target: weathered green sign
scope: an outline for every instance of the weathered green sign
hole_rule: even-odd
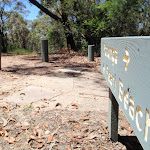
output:
[[[101,38],[101,70],[107,82],[109,87],[118,103],[125,115],[132,127],[141,144],[145,150],[150,150],[150,36],[141,36],[137,37],[129,37]]]

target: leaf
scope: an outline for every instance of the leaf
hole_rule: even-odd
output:
[[[16,122],[16,119],[15,119],[10,116],[8,116],[7,119],[7,121],[12,121]]]
[[[83,132],[77,132],[73,131],[72,134],[72,136],[78,139],[82,139],[86,137],[88,135]]]
[[[53,138],[53,135],[50,135],[48,138],[48,143],[52,143],[51,142]]]
[[[25,95],[25,93],[20,93],[20,95]]]
[[[15,142],[15,138],[11,137],[10,138],[8,137],[4,137],[4,140],[8,141],[11,145],[12,144]]]
[[[44,145],[44,143],[39,143],[37,146],[38,149],[43,147]]]
[[[80,129],[82,129],[82,126],[78,125],[75,125],[75,128]]]
[[[41,129],[37,129],[36,132],[37,130],[38,138],[42,138],[42,137],[44,134],[43,130]]]
[[[78,106],[76,104],[72,104],[73,107],[74,105],[75,109],[78,109]]]
[[[7,125],[8,121],[2,117],[1,117],[3,121],[3,127],[5,127]]]
[[[33,133],[36,137],[38,134],[35,128],[33,129]]]
[[[29,144],[30,141],[34,139],[30,138],[24,143]]]
[[[62,106],[62,104],[61,103],[57,103],[55,106],[55,107]]]
[[[93,133],[89,134],[87,138],[90,140],[91,140],[97,137],[97,135]]]
[[[108,134],[109,133],[108,130],[107,131],[104,127],[103,129],[105,134]]]
[[[78,121],[74,120],[68,120],[69,123],[80,123]]]
[[[5,136],[5,133],[3,131],[0,131],[0,136],[3,136],[1,137]]]
[[[26,126],[22,127],[22,130],[27,130],[31,127],[29,126]]]
[[[0,131],[4,130],[3,129],[1,125],[0,127]]]
[[[122,124],[121,123],[121,127],[125,129],[131,133],[134,131],[131,129],[129,129],[131,128],[126,126]]]
[[[78,120],[83,121],[89,121],[89,119],[87,118],[81,118]]]
[[[8,133],[9,132],[5,131],[5,136],[8,137]]]

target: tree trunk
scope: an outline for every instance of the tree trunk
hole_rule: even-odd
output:
[[[73,36],[70,26],[68,19],[68,15],[65,11],[64,9],[64,5],[65,5],[63,0],[61,1],[62,5],[62,21],[64,29],[65,35],[67,42],[67,47],[73,49],[71,50],[77,51],[77,50],[74,39],[73,40]]]
[[[64,27],[65,35],[67,42],[67,48],[71,48],[72,50],[77,51],[77,50],[74,39],[73,38],[73,34],[72,36],[71,30],[69,26],[69,25],[65,26]],[[64,23],[65,25],[65,22]]]
[[[3,53],[7,53],[7,51],[4,39],[5,38],[3,32],[0,31],[1,39],[2,47],[2,51]]]
[[[71,34],[66,37],[67,41],[67,47],[73,49],[71,50],[77,51],[77,49],[75,45],[74,38],[73,40],[73,35]]]

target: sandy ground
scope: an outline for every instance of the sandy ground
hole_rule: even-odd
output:
[[[87,57],[74,54],[54,54],[49,56],[49,63],[41,62],[41,55],[24,56],[26,55],[14,56],[9,55],[2,56],[2,69],[0,72],[0,112],[1,116],[0,125],[0,150],[11,149],[67,149],[65,150],[74,149],[137,149],[142,149],[131,128],[121,111],[120,112],[119,141],[118,143],[113,143],[109,138],[107,129],[108,99],[108,88],[103,76],[100,72],[100,58],[96,57],[94,62],[88,62]],[[80,133],[85,135],[81,138],[76,136],[79,132],[80,127]],[[20,140],[17,141],[18,136],[16,136],[17,132],[21,135]],[[5,127],[9,128],[8,134],[6,137],[6,131]],[[42,129],[40,123],[44,124],[46,128]],[[10,131],[10,126],[15,133],[14,135]],[[15,124],[8,124],[13,120]],[[17,129],[14,129],[17,125],[21,128]],[[34,139],[38,135],[38,140]],[[10,138],[14,142],[10,143]],[[48,134],[42,134],[47,131]],[[1,132],[5,132],[4,133],[2,137]],[[81,127],[83,131],[88,130],[85,132],[81,131]],[[50,126],[54,126],[52,130]],[[61,135],[63,131],[63,137]],[[49,139],[52,138],[56,140]]]

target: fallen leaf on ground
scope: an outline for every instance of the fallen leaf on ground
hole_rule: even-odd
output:
[[[83,121],[89,121],[89,119],[87,118],[81,118],[78,120]]]
[[[46,142],[50,143],[52,141],[53,137],[53,135],[51,135],[48,137],[48,141]]]
[[[44,145],[44,143],[39,143],[37,146],[38,149],[43,147]]]
[[[72,134],[73,137],[78,139],[82,139],[86,137],[88,135],[82,132],[77,132],[73,131]]]
[[[67,121],[70,123],[79,123],[79,122],[75,120],[71,120],[71,119]]]
[[[61,103],[57,103],[55,106],[55,107],[62,106],[62,104]]]
[[[33,149],[37,148],[37,142],[36,141],[32,141],[30,144],[31,148],[35,148]]]
[[[124,129],[125,129],[131,133],[133,132],[133,130],[126,126],[122,124],[121,123],[121,127]]]
[[[89,134],[87,138],[90,140],[96,138],[98,136],[96,134],[92,133],[90,134]]]
[[[104,132],[104,134],[108,134],[109,133],[107,129],[103,128]]]
[[[0,127],[0,131],[4,130],[3,129],[1,125]]]
[[[8,121],[2,117],[1,117],[3,121],[3,127],[5,127],[7,125]]]
[[[14,121],[15,123],[16,119],[15,119],[10,116],[8,116],[7,119],[7,121]]]
[[[45,134],[44,133],[42,129],[38,129],[36,130],[37,132],[38,138],[43,138],[41,137]]]
[[[75,125],[75,128],[80,129],[82,129],[82,126],[78,125]]]
[[[72,106],[76,108],[77,110],[78,108],[78,106],[76,104],[72,104]]]
[[[8,134],[8,133],[5,129],[5,135],[7,138]]]
[[[22,130],[27,130],[31,127],[29,126],[26,126],[22,127]]]
[[[17,123],[13,126],[17,127],[21,127],[23,126],[19,123]]]
[[[0,136],[5,136],[5,133],[2,131],[0,131]]]
[[[26,139],[28,140],[24,143],[29,144],[30,141],[34,139],[30,138],[28,139]]]
[[[20,95],[25,95],[25,93],[20,93]]]
[[[33,128],[33,133],[36,137],[38,134],[35,128]]]
[[[8,137],[4,137],[4,140],[8,141],[11,145],[12,144],[15,142],[15,138],[11,137],[10,138]]]

